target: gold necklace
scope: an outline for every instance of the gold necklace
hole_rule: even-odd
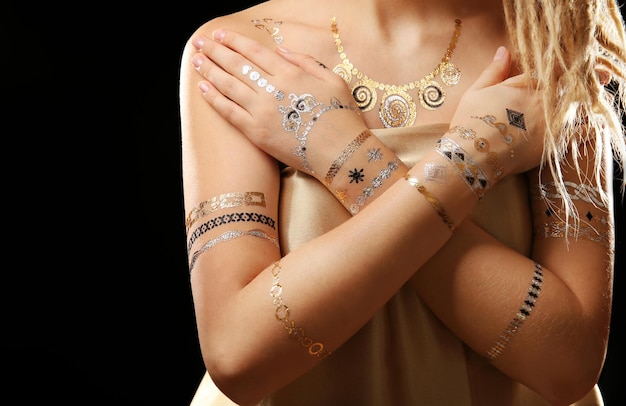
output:
[[[371,110],[376,104],[378,98],[377,90],[384,91],[379,106],[379,117],[385,128],[410,126],[414,123],[417,113],[416,103],[407,91],[417,89],[419,102],[426,110],[435,110],[443,104],[446,96],[443,88],[434,78],[439,75],[443,83],[448,86],[453,86],[459,83],[461,75],[460,71],[450,60],[461,32],[461,19],[455,19],[455,30],[445,54],[441,61],[432,71],[422,78],[413,82],[402,85],[392,85],[379,82],[368,77],[352,64],[344,50],[337,26],[336,17],[331,18],[331,27],[336,47],[342,62],[334,67],[333,71],[344,79],[351,87],[353,96],[361,111],[365,112]],[[354,78],[355,84],[351,84]]]

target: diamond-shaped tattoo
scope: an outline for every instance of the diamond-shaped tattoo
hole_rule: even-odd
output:
[[[524,118],[524,114],[519,112],[513,111],[515,110],[506,109],[508,119],[509,123],[510,124],[523,130],[526,130],[525,122]]]

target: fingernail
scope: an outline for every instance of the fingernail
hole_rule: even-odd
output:
[[[205,42],[204,38],[202,37],[197,37],[192,39],[192,44],[198,49],[202,48]]]
[[[277,48],[280,52],[285,53],[290,53],[290,49],[289,51],[288,49],[281,46],[277,46]]]
[[[221,42],[223,39],[226,33],[223,29],[218,29],[213,32],[213,37],[216,41]]]
[[[203,58],[199,55],[195,55],[192,59],[192,63],[194,66],[194,67],[198,68],[202,65],[203,61]]]
[[[205,82],[200,82],[198,85],[199,88],[202,94],[204,94],[208,92],[210,88],[210,86]]]
[[[493,59],[494,61],[501,60],[504,56],[506,52],[506,48],[504,46],[500,46],[497,50],[495,54]]]

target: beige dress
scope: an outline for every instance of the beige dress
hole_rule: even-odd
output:
[[[548,405],[527,387],[511,380],[489,364],[484,357],[475,353],[455,337],[423,303],[409,282],[356,334],[317,367],[263,401],[261,405],[302,406],[357,405],[361,406],[414,405],[471,405],[475,406],[492,405]],[[323,185],[306,174],[287,167],[283,172],[280,205],[281,247],[285,254],[352,217]],[[495,186],[479,203],[472,215],[476,222],[511,247],[524,254],[528,254],[531,246],[531,225],[525,176],[507,177]],[[373,132],[411,168],[423,154],[448,128],[447,124],[378,130]],[[190,406],[233,405],[211,382],[209,375],[205,374]],[[603,405],[598,386],[576,405]]]

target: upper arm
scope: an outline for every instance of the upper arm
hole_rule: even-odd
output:
[[[279,186],[280,180],[277,161],[255,146],[238,130],[218,114],[203,98],[197,84],[202,79],[191,63],[191,56],[197,52],[189,41],[182,55],[180,74],[180,114],[181,122],[183,187],[186,222],[190,226],[187,231],[189,259],[195,258],[192,285],[198,313],[213,304],[225,301],[235,296],[235,292],[257,276],[271,262],[279,257],[279,249],[270,238],[277,238],[277,214]],[[207,22],[194,33],[209,37],[216,27],[237,27],[237,20],[228,16]],[[247,234],[242,238],[227,238],[224,233],[258,230],[268,238],[256,238]],[[210,316],[199,317],[199,329]]]
[[[534,229],[533,258],[551,271],[566,285],[576,298],[580,307],[582,328],[592,328],[605,338],[608,332],[611,303],[614,241],[613,215],[611,202],[600,199],[602,191],[610,198],[612,181],[611,154],[603,152],[603,176],[599,182],[593,172],[593,162],[596,146],[591,143],[586,143],[580,149],[581,153],[575,158],[570,151],[561,166],[567,193],[572,199],[573,207],[578,216],[578,220],[572,218],[566,219],[564,201],[561,194],[553,186],[554,179],[547,168],[539,172],[534,170],[531,176],[532,197],[531,202]],[[574,160],[578,160],[578,165],[581,170],[580,174],[574,168]]]

